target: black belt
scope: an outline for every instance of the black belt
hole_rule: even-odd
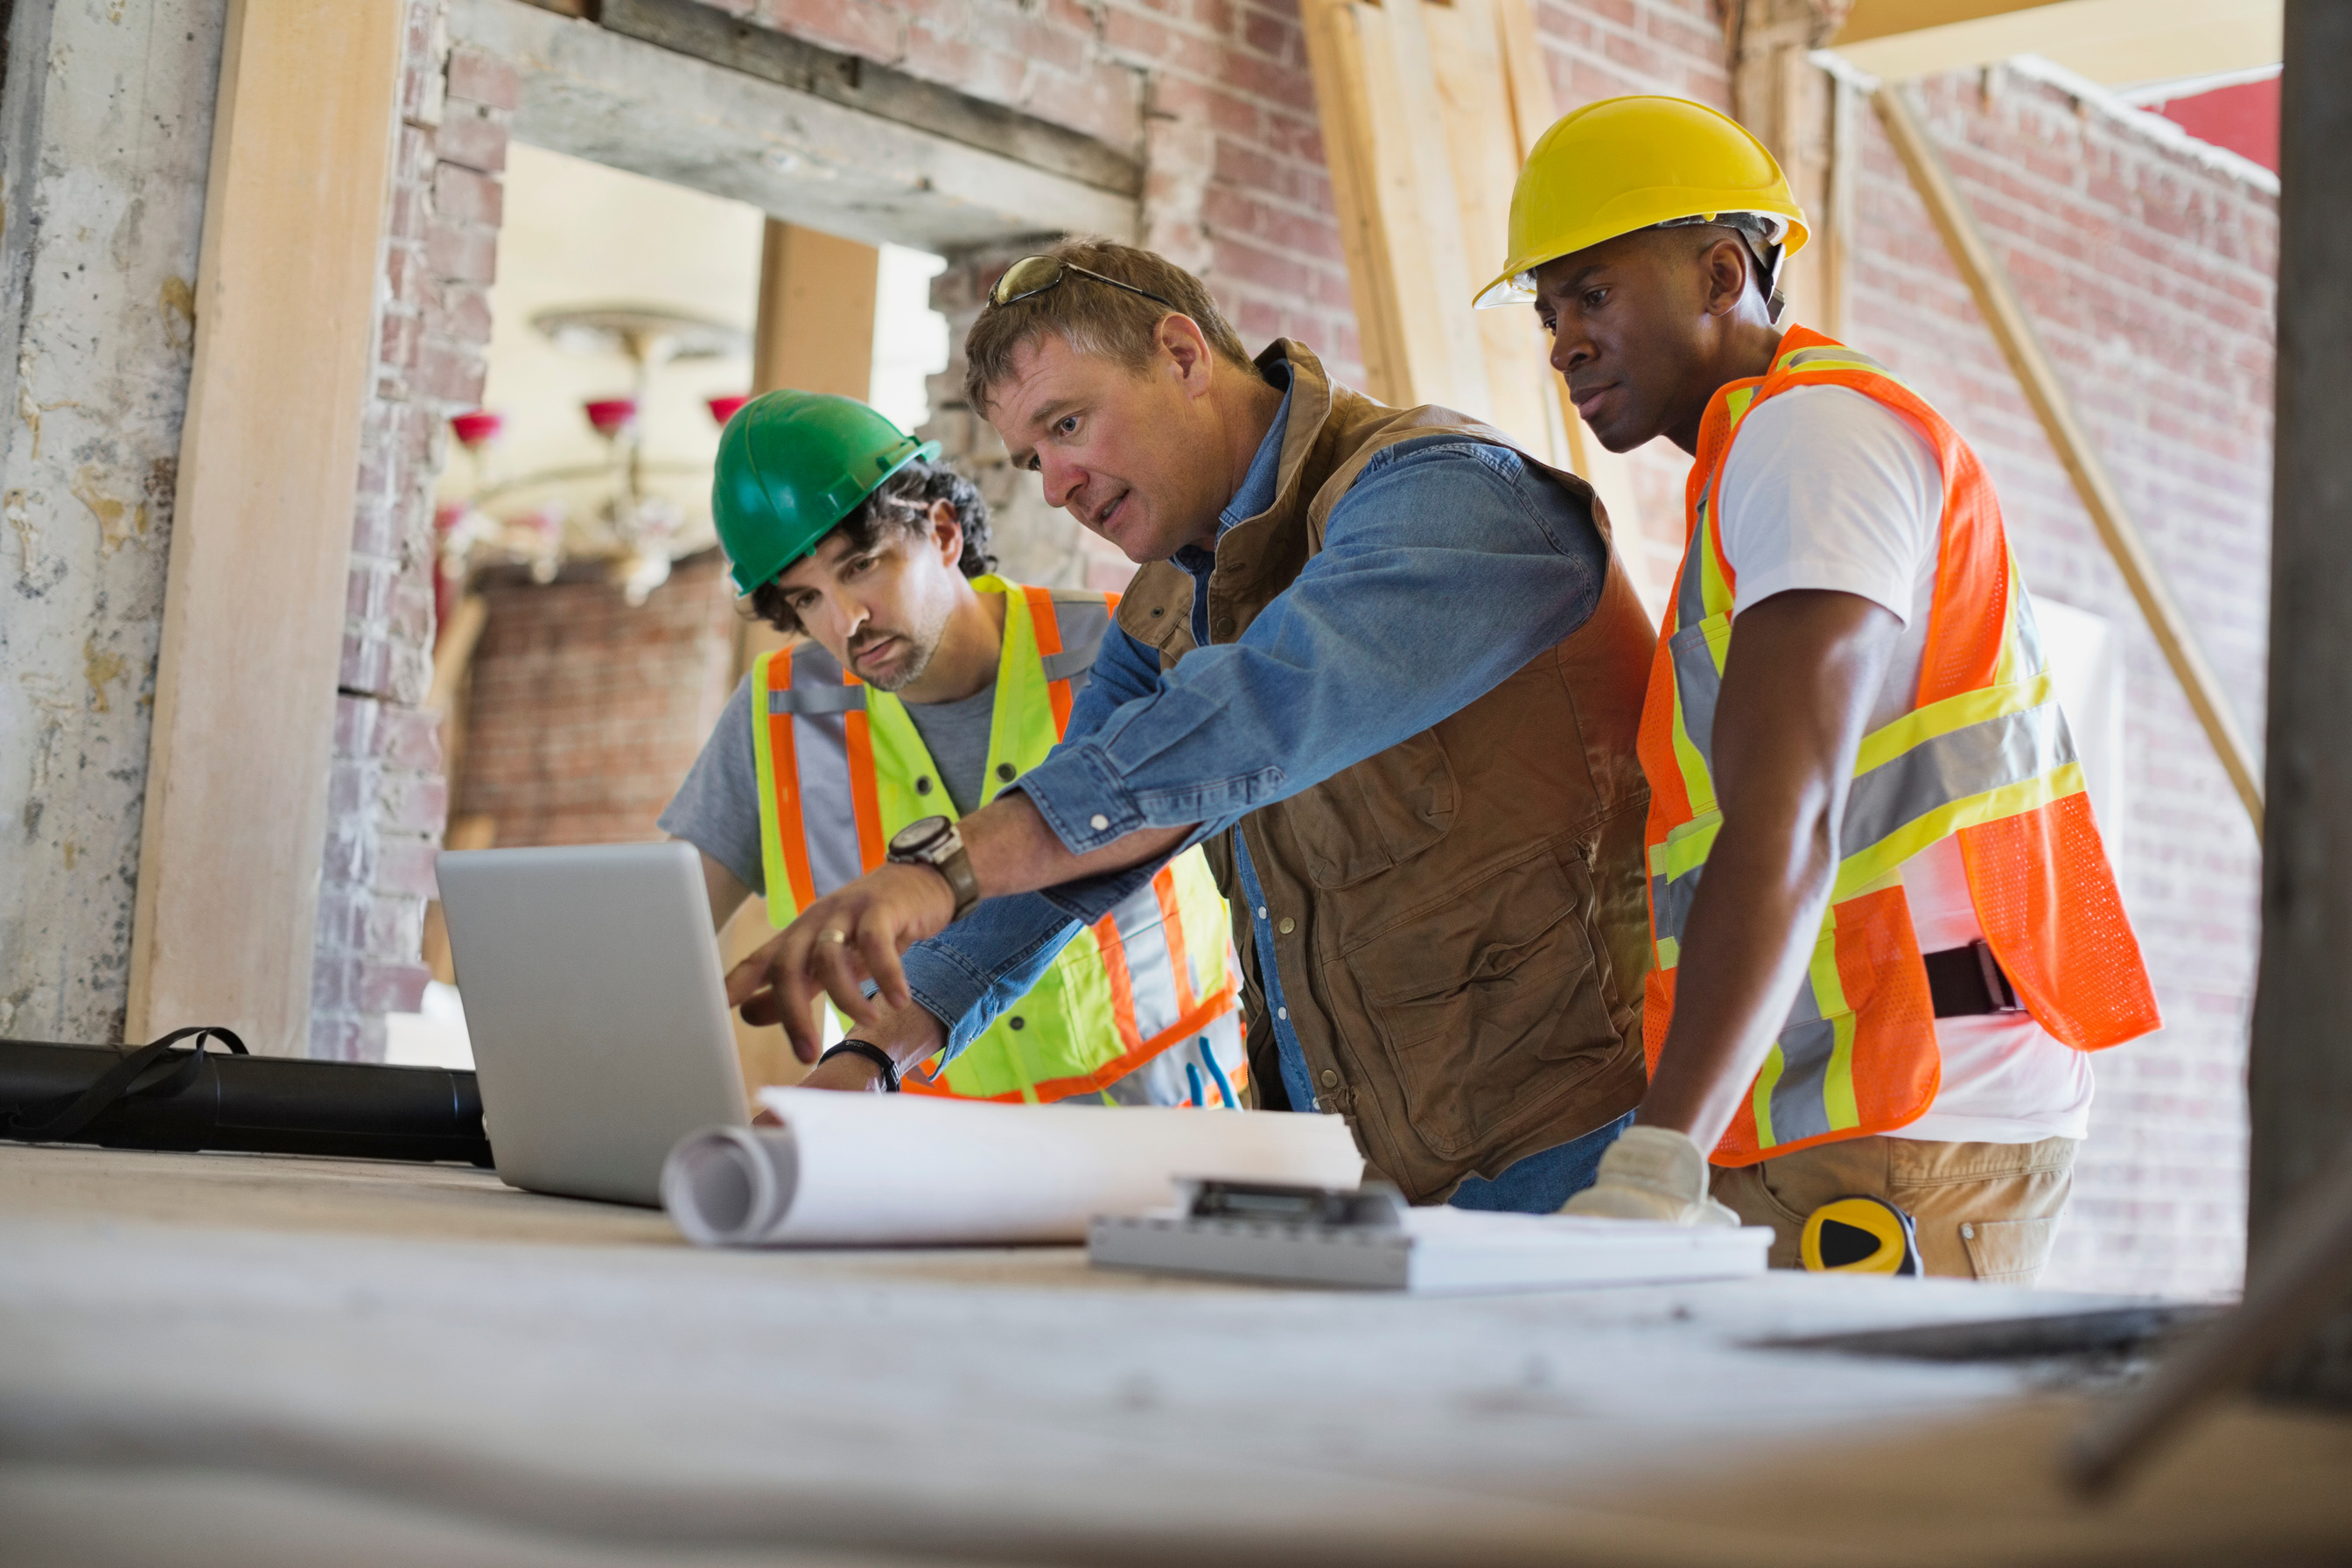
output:
[[[1986,942],[1980,940],[1966,946],[1924,955],[1935,1016],[1941,1018],[2026,1011]]]

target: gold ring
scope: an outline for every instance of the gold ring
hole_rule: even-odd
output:
[[[849,940],[847,934],[838,929],[828,929],[822,931],[818,939],[820,942],[845,945]]]

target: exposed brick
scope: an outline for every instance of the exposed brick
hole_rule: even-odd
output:
[[[437,279],[486,285],[496,281],[496,231],[436,216],[426,219],[424,235],[425,260],[432,275]]]
[[[520,77],[514,65],[481,50],[467,46],[452,49],[446,65],[448,97],[509,111],[520,106]]]
[[[368,963],[362,969],[356,999],[358,1008],[372,1014],[415,1011],[431,973],[420,965]]]
[[[339,696],[336,702],[333,736],[334,754],[338,757],[358,757],[371,754],[377,704],[363,698]]]
[[[902,52],[903,16],[899,9],[877,0],[760,0],[754,14],[763,24],[814,42],[885,62],[898,61]]]
[[[501,845],[645,839],[659,836],[654,822],[698,754],[728,694],[735,624],[731,595],[716,556],[685,563],[640,609],[625,607],[616,590],[595,581],[541,587],[502,577],[486,585],[491,612],[476,656],[468,748],[457,809],[460,815],[487,814],[498,818]]]
[[[346,631],[338,673],[338,687],[348,691],[377,694],[384,691],[390,665],[389,651],[382,638],[361,632]]]
[[[421,342],[413,375],[417,388],[423,395],[453,405],[472,407],[479,404],[487,368],[478,349],[454,345],[440,340],[428,338]]]
[[[415,242],[395,241],[387,246],[385,273],[390,300],[396,306],[415,307],[423,301],[425,272],[420,245]]]
[[[486,105],[467,102],[452,102],[436,135],[436,150],[441,161],[490,174],[501,173],[507,165],[509,132],[503,113]]]
[[[499,179],[453,163],[444,162],[437,166],[433,176],[433,199],[436,215],[449,220],[494,227],[502,221],[503,190]]]
[[[415,839],[386,839],[378,850],[372,887],[380,893],[407,894],[424,898],[438,896],[434,873],[436,846],[431,842]]]
[[[458,343],[487,344],[490,336],[492,323],[490,300],[485,289],[467,284],[450,282],[440,289],[427,321],[436,336]]]
[[[412,369],[415,363],[422,324],[415,315],[388,313],[382,321],[379,335],[378,360],[381,364],[404,370]]]

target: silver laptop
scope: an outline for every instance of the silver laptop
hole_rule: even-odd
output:
[[[438,878],[496,1169],[507,1184],[540,1192],[657,1205],[660,1171],[670,1148],[688,1131],[717,1123],[745,1124],[749,1117],[698,853],[690,845],[670,843],[447,852],[438,856]]]

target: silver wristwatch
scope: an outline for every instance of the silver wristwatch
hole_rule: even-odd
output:
[[[962,920],[980,900],[979,888],[961,836],[953,823],[944,816],[932,816],[912,823],[889,839],[886,858],[891,863],[928,865],[947,880],[956,901],[952,920]]]

